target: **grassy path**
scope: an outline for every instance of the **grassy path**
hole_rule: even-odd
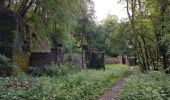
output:
[[[116,100],[117,97],[120,91],[123,87],[123,86],[125,83],[129,78],[132,74],[131,71],[129,74],[122,79],[118,81],[112,86],[111,90],[105,93],[105,94],[98,98],[98,100]]]

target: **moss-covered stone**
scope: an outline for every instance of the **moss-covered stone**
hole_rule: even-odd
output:
[[[18,53],[13,56],[13,60],[14,64],[15,64],[19,67],[21,67],[19,68],[25,71],[27,68],[29,64],[29,61],[30,53],[26,53],[22,52],[24,53]]]

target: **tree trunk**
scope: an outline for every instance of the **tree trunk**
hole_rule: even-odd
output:
[[[166,26],[164,25],[165,23],[165,19],[167,7],[166,1],[167,2],[166,0],[160,0],[160,15],[161,19],[160,17],[161,29],[161,35],[160,33],[161,37],[159,38],[161,41],[159,45],[160,45],[160,51],[162,58],[163,68],[167,73],[167,68],[169,67],[168,60],[168,54],[167,56],[168,51],[168,47],[166,45],[164,40],[162,40],[162,37],[164,37],[166,33],[165,30]],[[163,43],[161,42],[164,41]]]

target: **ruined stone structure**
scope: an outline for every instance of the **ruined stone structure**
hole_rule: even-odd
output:
[[[124,64],[129,65],[129,63],[128,56],[125,54],[121,54],[118,56],[119,62],[120,64]]]
[[[89,69],[105,69],[104,62],[104,53],[100,52],[86,51],[85,56],[86,63],[86,67]]]
[[[15,14],[13,14],[10,10],[0,7],[0,54],[2,54],[10,58],[12,58],[13,53],[14,43],[15,39],[14,41],[15,33],[17,28],[16,27],[17,21],[16,23],[16,18]]]
[[[80,66],[83,66],[82,68],[86,68],[85,58],[84,55],[82,59],[82,53],[67,53],[65,54],[64,55],[64,63],[68,63]],[[82,64],[83,64],[84,65],[82,65]]]
[[[120,62],[118,58],[119,57],[105,57],[105,64],[119,64]]]
[[[29,61],[29,66],[39,67],[43,67],[48,65],[57,64],[61,64],[63,62],[63,58],[64,54],[63,47],[58,47],[50,50],[52,51],[50,52],[37,52],[31,53]]]

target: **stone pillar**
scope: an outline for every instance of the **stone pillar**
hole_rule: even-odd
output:
[[[124,64],[129,65],[129,63],[128,56],[125,54],[121,54],[118,56],[119,62],[120,64]]]
[[[122,62],[122,55],[121,53],[118,57],[119,61],[120,64],[124,64]]]
[[[129,65],[129,60],[127,55],[124,55],[124,56],[126,63],[124,64]]]
[[[63,63],[64,56],[64,52],[63,47],[57,47],[52,49],[51,48],[51,53],[53,61],[51,62],[54,64],[59,64]]]
[[[100,52],[88,51],[86,51],[86,67],[89,69],[105,69],[104,62],[104,53]]]

